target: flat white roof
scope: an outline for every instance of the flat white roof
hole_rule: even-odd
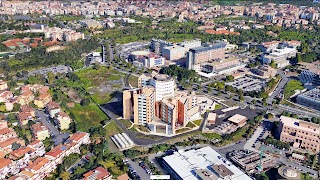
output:
[[[206,119],[211,120],[216,120],[216,113],[209,113],[208,116],[208,118]]]
[[[320,135],[320,126],[314,123],[312,123],[308,122],[293,118],[285,116],[281,116],[280,119],[284,126],[292,128],[300,129],[301,131],[308,132],[316,133],[316,134]],[[303,124],[310,124],[311,126],[311,128],[307,128],[307,127],[300,126],[301,122]],[[314,129],[315,127],[315,131]]]
[[[197,150],[192,149],[188,151],[176,152],[172,155],[167,156],[163,158],[166,162],[182,179],[187,180],[198,180],[198,178],[193,174],[196,169],[204,169],[213,170],[208,168],[212,165],[223,165],[229,169],[230,171],[234,173],[230,178],[232,180],[239,180],[237,179],[246,180],[251,180],[251,178],[231,163],[210,147],[204,147]],[[217,178],[222,179],[223,178]]]
[[[243,120],[246,119],[248,119],[244,116],[239,114],[235,114],[235,115],[229,118],[228,120],[232,122],[237,124]]]

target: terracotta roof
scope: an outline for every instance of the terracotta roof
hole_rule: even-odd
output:
[[[0,147],[4,148],[10,146],[8,145],[12,145],[12,144],[19,141],[19,139],[17,138],[11,138],[9,139],[8,139],[2,142],[0,142]]]
[[[57,116],[68,117],[70,116],[66,113],[62,111],[61,111],[56,114],[59,115]]]
[[[68,140],[75,141],[77,142],[85,136],[88,134],[84,132],[77,132],[75,133],[70,137],[69,136]]]
[[[59,156],[62,152],[66,150],[68,148],[64,145],[59,145],[55,147],[45,154],[47,156],[55,157],[55,158]]]
[[[97,167],[97,168],[88,172],[83,175],[85,179],[89,179],[88,177],[93,175],[95,178],[96,179],[103,179],[110,176],[110,174],[106,169],[101,167]]]
[[[20,107],[20,111],[23,112],[34,112],[34,110],[31,106],[27,105],[23,105]]]
[[[29,164],[26,168],[27,169],[31,169],[35,171],[38,171],[40,169],[50,161],[48,159],[43,157],[40,157],[38,158],[34,161]]]
[[[17,159],[21,157],[25,154],[31,152],[29,151],[33,151],[35,150],[29,147],[22,147],[18,149],[11,152],[10,155],[10,159],[14,159],[13,160]]]
[[[42,93],[44,94],[40,94],[38,98],[40,100],[46,99],[46,98],[50,97],[50,94],[46,93]]]
[[[40,140],[37,140],[33,141],[30,143],[28,144],[31,146],[35,145],[41,142]]]
[[[5,167],[6,167],[11,164],[11,160],[6,158],[1,158],[0,161],[1,162],[0,165],[0,169],[4,168]]]
[[[59,104],[53,101],[49,102],[47,105],[47,109],[50,110],[55,109],[59,109],[60,108]]]
[[[0,129],[0,135],[3,135],[11,132],[12,130],[8,128],[2,128],[4,129]]]
[[[117,180],[129,180],[129,176],[127,174],[123,174],[123,175],[117,177]]]
[[[43,124],[39,122],[37,123],[32,125],[32,128],[33,132],[37,132],[36,133],[40,131],[43,131],[48,130],[46,126],[42,125]]]
[[[18,114],[18,118],[20,122],[26,120],[30,117],[32,117],[32,114],[29,112],[19,112]]]

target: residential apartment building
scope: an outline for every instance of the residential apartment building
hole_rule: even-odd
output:
[[[155,72],[150,73],[152,74],[142,74],[138,79],[138,87],[150,86],[154,87],[155,91],[155,101],[161,101],[163,98],[172,97],[174,96],[175,83],[174,79],[167,75],[162,74],[158,74]]]
[[[57,113],[61,111],[60,105],[57,103],[53,101],[49,102],[46,106],[46,110],[50,115],[51,118],[54,118]]]
[[[134,123],[136,124],[140,124],[144,125],[154,120],[155,114],[155,88],[154,88],[151,86],[144,86],[146,87],[142,87],[138,95],[138,93],[133,94],[134,114]]]
[[[1,80],[0,78],[0,91],[2,91],[8,89],[8,86],[7,81]]]
[[[51,95],[48,93],[45,93],[41,94],[37,97],[35,98],[34,103],[37,107],[43,109],[41,108],[45,108],[46,105],[51,101],[52,101]]]
[[[133,96],[134,94],[138,94],[140,90],[139,88],[135,88],[135,89],[124,90],[123,93],[123,118],[126,119],[133,119],[134,109],[133,109],[134,107],[134,103],[133,105],[134,101]]]
[[[290,143],[294,149],[300,150],[303,149],[310,151],[310,152],[319,153],[320,149],[320,126],[317,124],[300,120],[294,118],[283,116],[280,117],[280,122],[279,127],[281,132],[280,137],[280,141]]]
[[[320,111],[320,90],[319,88],[315,88],[313,89],[298,95],[296,98],[297,103],[307,107],[309,107],[316,110]]]
[[[35,139],[38,140],[45,140],[45,139],[50,137],[50,134],[48,129],[45,125],[41,125],[43,124],[39,122],[37,123],[32,125],[31,128]]]
[[[88,172],[83,175],[83,180],[110,180],[112,179],[112,175],[108,172],[108,170],[102,167],[99,167],[95,168],[95,169]]]
[[[0,129],[0,142],[2,142],[8,139],[13,138],[17,138],[17,135],[15,131],[11,128],[4,128]]]
[[[69,126],[72,120],[71,119],[67,113],[61,111],[57,113],[56,116],[56,120],[60,130],[64,130],[69,129]]]
[[[6,176],[10,173],[11,163],[12,163],[10,159],[4,158],[0,158],[0,179],[5,179]]]

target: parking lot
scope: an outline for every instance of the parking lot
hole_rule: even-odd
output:
[[[264,81],[257,78],[247,77],[244,77],[237,79],[233,82],[226,83],[226,85],[230,85],[235,88],[237,89],[241,89],[246,92],[253,91],[257,91],[261,90],[264,86],[265,82]]]
[[[247,149],[253,151],[258,151],[257,149],[259,148],[261,144],[260,140],[264,139],[265,138],[270,134],[270,132],[272,125],[273,124],[268,121],[263,121],[259,127],[256,130],[249,140],[248,139],[245,145],[244,144],[244,149]]]
[[[133,179],[140,180],[150,180],[150,175],[147,174],[146,170],[142,168],[139,164],[135,162],[130,159],[125,159],[125,162],[129,168],[129,173],[128,173],[131,178]]]
[[[67,66],[62,65],[58,65],[58,66],[46,68],[44,68],[37,70],[32,71],[28,73],[28,76],[33,76],[37,74],[41,74],[46,76],[48,72],[51,72],[55,74],[58,73],[66,73],[71,72],[71,68]]]

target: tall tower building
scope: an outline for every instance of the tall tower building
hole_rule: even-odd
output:
[[[134,122],[135,124],[144,125],[154,120],[155,116],[155,92],[154,88],[150,86],[148,86],[141,88],[142,89],[138,92],[134,92],[133,97]]]

